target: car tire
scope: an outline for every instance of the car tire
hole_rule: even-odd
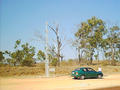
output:
[[[102,75],[99,74],[97,77],[98,79],[102,79]]]
[[[79,79],[76,77],[74,77],[74,79]]]
[[[85,76],[83,75],[79,78],[82,80],[86,79],[85,78]]]

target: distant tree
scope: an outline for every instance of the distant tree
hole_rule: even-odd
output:
[[[6,61],[9,66],[11,66],[13,63],[11,58],[6,58]]]
[[[34,58],[35,52],[35,47],[30,46],[28,45],[30,44],[26,43],[21,45],[23,54],[24,54],[22,63],[23,67],[24,65],[27,66],[33,66],[31,65],[35,62],[33,56]]]
[[[31,66],[34,62],[33,56],[35,55],[35,47],[29,46],[29,44],[27,43],[21,45],[21,40],[17,40],[14,47],[15,50],[13,52],[7,51],[5,51],[5,54],[9,56],[6,60],[9,65],[13,65],[14,66],[18,65],[27,66]]]
[[[12,65],[11,62],[10,54],[11,52],[6,50],[5,52],[4,50],[5,60],[6,64],[9,64],[11,66]]]
[[[55,46],[53,46],[49,47],[49,48],[48,52],[49,50],[48,56],[49,54],[49,61],[52,66],[57,66],[58,64],[58,60],[57,53],[55,49]]]
[[[80,37],[82,38],[80,39],[75,40],[72,44],[75,48],[76,46],[76,49],[78,53],[78,60],[80,64],[81,62],[81,61],[83,54],[85,50],[85,42],[86,42],[84,38]]]
[[[54,47],[50,47],[48,51],[49,51],[48,55],[49,61],[52,66],[56,66],[58,62],[58,60],[56,56],[55,49],[54,51],[55,48]],[[39,50],[37,54],[38,59],[42,61],[46,60],[45,59],[45,53],[43,51]]]
[[[107,50],[106,54],[107,58],[109,55],[110,59],[111,57],[112,65],[115,65],[115,60],[118,59],[119,59],[120,51],[119,53],[120,47],[119,48],[120,42],[120,28],[118,26],[114,26],[108,29],[108,31],[107,38],[105,39],[106,43],[106,52]]]
[[[105,28],[104,23],[102,20],[95,17],[91,17],[93,18],[87,20],[87,22],[82,22],[80,27],[76,33],[75,34],[75,35],[80,42],[79,47],[80,45],[81,50],[85,49],[86,50],[85,48],[87,48],[87,50],[89,50],[90,55],[90,59],[91,63],[90,61],[91,65],[92,63],[95,50],[96,49],[100,47],[102,39],[103,39],[103,36]]]
[[[11,62],[14,66],[19,65],[22,63],[23,58],[24,54],[23,51],[18,48],[20,48],[21,40],[17,40],[15,43],[14,49],[16,50],[14,52],[10,52],[8,53],[11,58]]]
[[[2,55],[4,54],[1,50],[0,52],[0,62],[3,62],[3,59],[6,58]]]
[[[45,53],[43,51],[39,50],[37,54],[37,56],[39,60],[44,61],[45,59]]]
[[[20,46],[21,41],[19,40],[18,39],[15,43],[14,49],[16,50],[14,52],[6,51],[5,52],[8,56],[9,54],[9,58],[7,60],[9,64],[13,64],[13,66],[16,66],[16,64],[20,65],[23,55],[22,51],[18,49]]]

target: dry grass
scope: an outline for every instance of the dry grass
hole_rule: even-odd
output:
[[[103,73],[106,74],[120,72],[120,66],[112,66],[108,65],[108,62],[106,61],[104,62],[105,64],[104,63],[103,65],[103,61],[99,62],[100,64],[97,65],[96,63],[95,65],[96,61],[95,63],[94,61],[94,65],[90,65],[84,64],[78,65],[77,62],[70,60],[72,61],[64,62],[66,61],[62,62],[61,61],[61,65],[62,66],[58,67],[59,66],[55,67],[56,71],[55,73],[50,73],[51,75],[55,74],[53,75],[70,75],[71,71],[72,71],[77,68],[82,67],[91,67],[95,69],[96,70],[98,70],[98,67],[101,66],[102,68]],[[4,77],[8,76],[6,77],[12,76],[16,76],[31,75],[44,75],[45,71],[44,65],[45,67],[44,63],[41,63],[39,64],[34,65],[34,67],[19,67],[21,66],[17,67],[10,67],[8,66],[0,67],[0,76],[2,77],[6,76]],[[52,67],[51,65],[50,67]]]
[[[39,67],[0,67],[0,76],[14,76],[27,75],[35,75],[44,74],[44,70]]]
[[[19,67],[21,66],[16,67],[12,67],[8,66],[0,67],[0,76],[15,76],[28,75],[43,75],[45,70],[43,62],[42,64],[39,64],[39,66],[29,67]]]
[[[56,70],[56,74],[61,74],[66,75],[71,73],[71,71],[77,68],[82,67],[90,67],[96,70],[97,72],[99,65],[89,65],[91,66],[86,65],[82,66],[84,65],[80,66],[79,65],[77,66],[67,66],[57,67]],[[102,70],[103,73],[106,74],[115,73],[119,72],[120,74],[120,66],[101,66]]]

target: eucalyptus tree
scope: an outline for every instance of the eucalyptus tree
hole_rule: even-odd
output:
[[[6,53],[9,57],[5,60],[7,60],[7,64],[8,63],[11,65],[16,66],[16,65],[31,66],[34,62],[34,58],[33,58],[35,54],[35,47],[31,46],[30,47],[28,43],[22,44],[21,45],[21,40],[17,40],[15,43],[14,50],[13,52],[7,51],[5,51],[5,55]]]
[[[114,26],[110,28],[109,27],[107,36],[106,41],[106,47],[107,53],[106,51],[106,56],[111,58],[112,64],[113,65],[115,65],[115,60],[119,59],[120,55],[120,28],[118,26]]]
[[[85,40],[83,40],[82,36],[81,39],[79,39],[77,38],[74,42],[73,40],[72,46],[76,47],[76,49],[78,53],[78,59],[79,63],[81,63],[83,54],[85,50]]]
[[[12,51],[10,55],[12,59],[11,61],[14,65],[15,67],[17,63],[19,66],[22,62],[22,61],[24,54],[22,50],[20,50],[20,47],[19,49],[21,42],[21,40],[17,40],[14,47],[15,51],[13,53]]]
[[[19,47],[20,47],[21,40],[17,40],[15,43],[14,50],[13,52],[9,51],[5,51],[5,53],[8,57],[6,60],[9,65],[14,65],[12,66],[20,65],[22,61],[23,55],[24,55],[22,51],[21,51]]]
[[[31,46],[30,47],[28,43],[26,43],[21,45],[23,54],[24,54],[22,64],[24,66],[31,66],[35,61],[33,57],[34,57],[35,53],[35,47]]]
[[[89,50],[90,56],[90,63],[92,63],[95,50],[96,49],[98,49],[100,47],[102,39],[103,39],[103,36],[105,28],[105,24],[102,19],[99,19],[95,17],[91,17],[93,18],[87,20],[86,22],[82,22],[79,29],[78,30],[75,34],[75,35],[80,41],[80,46],[82,51],[84,47],[85,48],[87,49],[85,50]]]

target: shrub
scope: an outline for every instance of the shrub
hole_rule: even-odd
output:
[[[27,59],[22,62],[22,66],[32,66],[34,62],[32,61],[34,60],[28,59]]]
[[[58,60],[57,58],[52,58],[51,66],[52,65],[53,66],[57,66]]]

